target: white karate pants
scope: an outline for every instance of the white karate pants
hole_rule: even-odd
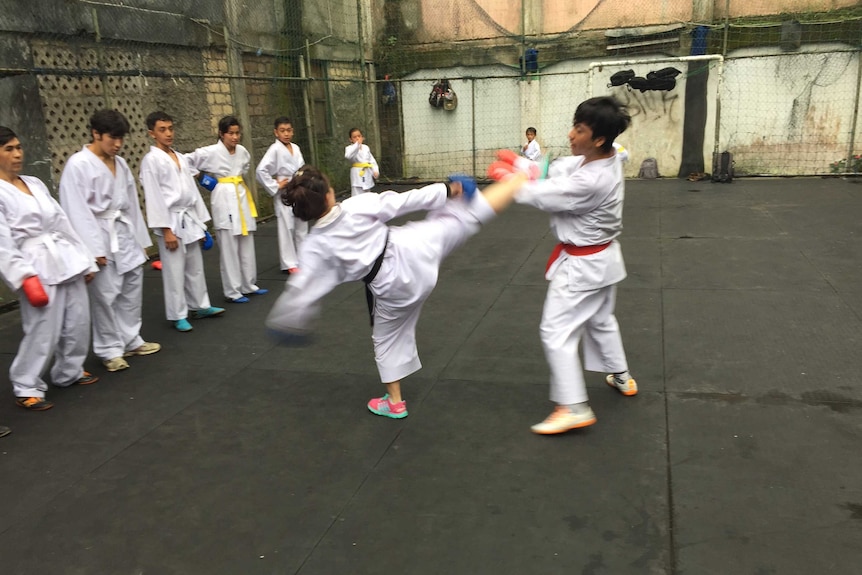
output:
[[[15,397],[45,397],[47,386],[42,376],[49,361],[54,360],[50,375],[52,384],[63,387],[73,385],[83,374],[83,366],[89,346],[90,330],[90,308],[85,281],[82,276],[63,284],[43,286],[49,298],[49,305],[34,309],[22,291],[18,292],[24,336],[20,343],[18,352],[11,366],[9,374]]]
[[[277,217],[277,224],[280,265],[280,270],[287,270],[298,266],[298,253],[301,245],[308,233],[308,223],[296,217],[293,212],[293,208],[283,204],[278,194],[274,199],[274,204]]]
[[[220,268],[224,297],[233,300],[258,290],[255,248],[253,232],[245,236],[239,235],[234,235],[231,230],[216,229],[220,259]]]
[[[398,266],[396,274],[383,274],[384,286],[373,280],[370,286],[375,297],[373,314],[374,322],[372,333],[376,362],[382,383],[395,382],[421,369],[416,342],[416,328],[424,302],[436,286],[440,265],[445,258],[481,229],[481,225],[493,219],[496,214],[481,194],[476,194],[470,204],[460,200],[447,201],[444,207],[429,213],[425,219],[409,222],[403,226],[392,227],[382,266]]]
[[[554,403],[565,405],[586,402],[588,398],[583,370],[608,373],[620,373],[628,370],[627,363],[617,320],[614,315],[616,292],[616,284],[591,291],[574,291],[569,288],[567,270],[562,266],[554,275],[549,285],[540,326],[540,336],[551,373],[550,388],[550,398]],[[580,364],[578,349],[583,336],[584,367]]]
[[[93,328],[93,351],[102,361],[124,356],[124,352],[135,349],[145,342],[140,336],[142,303],[143,269],[139,266],[123,274],[118,273],[114,262],[109,260],[106,266],[102,266],[88,285]]]
[[[166,248],[163,236],[157,236],[158,247],[162,266],[162,277],[164,293],[166,316],[169,321],[174,321],[187,318],[189,309],[195,310],[208,309],[211,305],[207,289],[200,244],[196,241],[185,245],[180,245],[177,249],[172,251]]]

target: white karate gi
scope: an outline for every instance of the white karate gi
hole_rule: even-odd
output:
[[[550,282],[540,327],[540,336],[551,372],[550,399],[556,403],[565,405],[586,402],[588,398],[578,348],[583,335],[584,366],[587,370],[610,373],[622,373],[628,369],[618,324],[614,315],[616,284],[627,276],[620,246],[616,239],[621,234],[624,193],[624,177],[620,159],[615,156],[583,164],[584,156],[565,157],[552,163],[548,179],[526,184],[515,198],[518,203],[528,204],[550,213],[551,230],[560,242],[580,246],[594,246],[611,242],[605,250],[589,255],[570,255],[563,251],[547,270],[546,277]]]
[[[256,172],[257,179],[266,189],[273,199],[273,206],[277,218],[280,265],[281,270],[298,267],[298,253],[300,245],[307,235],[309,227],[307,223],[294,216],[292,208],[287,206],[281,201],[282,195],[278,187],[278,180],[292,178],[295,172],[305,164],[300,148],[295,144],[291,143],[289,148],[277,140],[269,148],[257,167]]]
[[[0,273],[11,289],[17,291],[24,335],[9,373],[15,396],[20,397],[45,397],[47,386],[42,376],[49,361],[54,360],[50,375],[53,384],[64,387],[74,384],[83,374],[83,365],[89,346],[90,329],[89,304],[84,276],[88,273],[98,271],[95,260],[43,183],[35,177],[21,176],[33,196],[28,196],[10,183],[0,180]],[[49,298],[47,306],[36,308],[32,306],[21,288],[24,280],[37,275]]]
[[[61,204],[73,226],[89,250],[96,257],[106,257],[107,263],[88,285],[93,323],[93,352],[103,360],[111,360],[141,346],[145,342],[140,335],[143,279],[142,265],[147,259],[145,249],[152,244],[140,207],[134,178],[125,160],[115,156],[115,175],[102,160],[85,147],[70,157],[62,173],[59,187]]]
[[[179,165],[166,152],[152,145],[149,153],[143,158],[140,169],[140,178],[145,194],[148,226],[153,229],[156,236],[161,260],[166,314],[168,321],[174,321],[187,318],[189,309],[198,310],[211,308],[204,272],[200,241],[205,235],[206,224],[211,218],[191,173],[187,160],[182,154],[175,151]],[[179,247],[174,250],[166,249],[163,228],[170,228],[178,239]]]
[[[258,290],[255,248],[253,233],[256,229],[256,211],[252,212],[253,199],[250,191],[245,184],[219,183],[212,192],[210,206],[219,249],[221,277],[225,299],[233,300]],[[248,172],[250,165],[250,153],[239,144],[232,155],[220,140],[215,144],[200,148],[186,155],[189,165],[197,171],[206,173],[216,178],[241,177]]]
[[[422,188],[402,193],[387,191],[380,194],[364,194],[344,200],[314,225],[301,249],[302,270],[288,279],[285,291],[278,299],[267,320],[267,325],[274,330],[291,333],[305,333],[319,313],[322,298],[339,284],[360,280],[370,272],[380,253],[384,254],[379,272],[369,286],[374,297],[372,336],[378,370],[383,384],[398,381],[421,368],[417,350],[415,330],[423,304],[436,285],[440,264],[445,257],[479,230],[482,225],[496,214],[481,194],[477,194],[469,204],[460,199],[447,201],[445,184],[433,184]],[[391,227],[385,225],[390,219],[421,210],[431,210],[425,219]]]
[[[527,147],[524,151],[522,147],[522,155],[532,161],[539,161],[541,158],[541,149],[538,141],[535,139],[530,142],[526,143]]]
[[[374,173],[379,173],[379,169],[378,164],[367,145],[356,142],[345,147],[345,158],[353,163],[350,171],[351,195],[355,196],[365,192],[373,188],[375,184],[374,179]]]

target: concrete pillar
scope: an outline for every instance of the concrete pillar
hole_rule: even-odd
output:
[[[253,174],[256,164],[252,132],[245,81],[239,77],[244,75],[242,63],[242,55],[239,45],[235,40],[239,34],[239,14],[238,3],[233,0],[223,0],[224,19],[224,32],[228,72],[232,98],[234,103],[235,115],[242,126],[242,144],[251,154],[250,167],[251,174],[245,179],[245,183],[251,191],[256,203],[259,201],[256,180]]]

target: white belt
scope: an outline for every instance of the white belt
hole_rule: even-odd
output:
[[[118,220],[132,227],[132,223],[131,221],[122,210],[107,210],[95,215],[99,219],[108,220],[108,229],[110,241],[110,250],[112,254],[119,252],[119,242],[116,227],[116,221]]]
[[[179,215],[180,229],[178,234],[174,234],[183,241],[180,242],[184,251],[185,251],[185,235],[184,231],[185,225],[185,219],[187,216],[191,223],[203,230],[206,231],[206,225],[192,212],[193,206],[179,208],[171,210],[171,213]]]
[[[55,231],[42,234],[38,236],[31,236],[24,239],[22,243],[22,247],[27,248],[33,247],[37,245],[44,245],[46,248],[55,268],[59,269],[60,272],[65,274],[67,270],[65,259],[60,256],[56,243],[57,240],[65,239],[65,237],[61,232]]]

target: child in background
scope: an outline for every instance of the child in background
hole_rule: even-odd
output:
[[[537,132],[534,127],[528,127],[526,130],[526,136],[527,142],[522,146],[521,151],[522,155],[532,161],[538,162],[541,157],[541,148],[536,138]]]
[[[352,128],[348,131],[351,144],[345,148],[345,158],[353,163],[350,172],[351,196],[356,196],[374,188],[375,179],[379,177],[379,167],[368,146],[364,144],[364,138],[361,131],[357,128]]]
[[[534,206],[551,214],[551,229],[560,242],[552,253],[547,265],[546,278],[550,282],[542,316],[540,335],[551,373],[550,397],[557,407],[544,421],[533,426],[532,431],[539,434],[555,434],[595,424],[596,418],[589,405],[583,370],[610,372],[605,382],[625,396],[635,396],[639,388],[629,372],[618,323],[614,315],[617,284],[627,276],[620,246],[616,239],[621,234],[624,193],[623,157],[613,146],[615,138],[629,127],[631,119],[623,105],[612,97],[599,97],[583,101],[576,110],[569,138],[572,156],[559,159],[551,165],[548,179],[528,183],[517,193],[516,202]],[[516,164],[528,162],[508,151],[508,158]],[[583,336],[584,368],[580,362],[578,349]]]
[[[124,357],[150,355],[162,349],[158,343],[144,341],[140,335],[142,322],[143,264],[148,258],[145,250],[152,242],[141,212],[135,180],[126,162],[118,154],[130,129],[127,119],[118,111],[103,109],[95,113],[90,119],[92,142],[70,157],[62,173],[59,186],[60,202],[75,230],[95,257],[100,270],[88,287],[91,306],[93,333],[93,349],[110,373],[130,367]]]
[[[298,271],[298,252],[301,244],[308,232],[308,223],[295,218],[292,211],[281,200],[282,191],[298,169],[305,164],[300,148],[292,142],[294,131],[291,120],[283,116],[276,119],[274,123],[274,134],[277,141],[271,145],[258,165],[256,171],[256,177],[274,199],[273,206],[277,219],[280,265],[282,273],[294,273]]]
[[[475,193],[475,183],[465,177],[448,184],[440,183],[401,193],[388,191],[377,194],[362,194],[338,203],[327,178],[315,168],[307,166],[299,170],[285,189],[284,200],[298,217],[306,221],[316,220],[301,250],[302,271],[291,276],[267,320],[267,326],[286,340],[308,334],[313,321],[319,313],[323,297],[340,284],[361,280],[366,284],[366,294],[372,321],[372,337],[379,376],[386,388],[385,394],[368,402],[367,409],[378,415],[399,419],[407,416],[406,404],[401,394],[400,380],[421,368],[416,342],[416,328],[423,305],[435,286],[442,260],[512,202],[515,192],[526,179],[520,174],[505,182],[491,185],[481,193]],[[391,227],[386,222],[402,215],[429,210],[425,219]]]
[[[195,319],[220,316],[225,309],[211,306],[206,283],[200,242],[206,238],[206,223],[211,219],[184,156],[172,149],[174,130],[172,117],[159,110],[150,114],[146,120],[149,135],[156,143],[141,161],[140,180],[145,192],[147,220],[157,238],[162,270],[166,316],[180,333],[193,330],[188,320],[189,310]]]
[[[53,384],[62,387],[95,383],[99,379],[82,369],[89,348],[90,328],[90,309],[86,285],[98,270],[95,259],[72,227],[66,215],[39,178],[20,175],[24,158],[21,143],[11,129],[0,126],[0,274],[11,289],[17,292],[24,335],[9,372],[17,404],[25,409],[38,411],[50,409],[54,405],[45,399],[47,386],[41,375],[52,359],[51,378]],[[0,427],[0,437],[9,433],[9,429]]]
[[[247,295],[263,295],[269,291],[256,285],[257,275],[255,248],[253,233],[256,229],[257,210],[251,193],[243,179],[243,174],[248,172],[250,165],[250,153],[239,143],[241,138],[241,125],[234,116],[225,116],[219,122],[219,141],[215,144],[200,148],[185,156],[192,168],[216,178],[217,182],[210,191],[213,222],[219,248],[221,276],[225,300],[232,303],[245,303],[249,301]]]

